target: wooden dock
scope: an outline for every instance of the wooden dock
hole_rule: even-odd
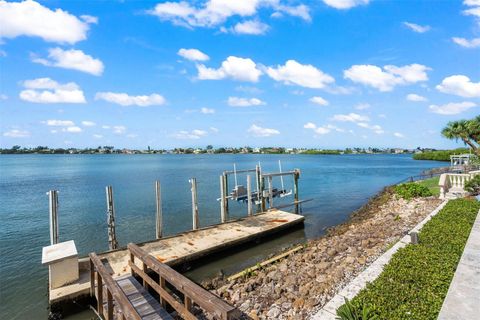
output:
[[[246,217],[241,219],[183,233],[173,236],[138,244],[139,247],[162,263],[172,266],[197,259],[212,253],[227,249],[294,226],[303,223],[304,216],[273,209],[264,213]],[[90,268],[89,259],[84,259],[80,263],[80,277],[76,282],[59,288],[49,290],[49,301],[51,305],[90,294]],[[130,254],[126,248],[116,250],[98,254],[99,259],[106,262],[105,266],[114,279],[124,277],[132,273],[129,264]],[[141,264],[136,263],[141,268]]]

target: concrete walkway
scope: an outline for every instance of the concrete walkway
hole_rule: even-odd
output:
[[[438,320],[472,320],[480,318],[480,211],[479,211],[458,266],[441,309]]]

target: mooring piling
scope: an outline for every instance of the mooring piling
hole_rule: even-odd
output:
[[[193,230],[197,230],[199,226],[198,219],[199,219],[198,214],[198,209],[197,190],[197,185],[196,178],[192,178],[188,181],[191,183],[192,201],[192,206],[193,226]]]
[[[161,185],[159,180],[155,181],[155,185],[156,205],[156,238],[158,239],[162,238],[163,220],[162,206],[161,189]]]
[[[58,191],[56,190],[50,190],[47,194],[49,198],[49,205],[50,227],[50,239],[51,245],[57,244],[59,241],[58,215]]]
[[[115,224],[115,214],[113,194],[113,190],[112,186],[107,186],[106,189],[107,212],[107,224],[108,232],[109,250],[113,250],[117,249],[118,245],[118,242],[116,237]]]
[[[252,216],[253,215],[252,210],[252,198],[251,181],[251,176],[249,175],[247,175],[247,210],[248,216]]]
[[[300,172],[297,168],[296,170],[295,168],[293,176],[294,178],[294,194],[295,212],[297,214],[299,214],[299,193],[298,180],[300,176]]]
[[[226,198],[225,189],[224,185],[225,181],[224,175],[220,175],[220,192],[221,196],[220,200],[221,210],[221,223],[225,223],[226,222],[228,218],[227,217]]]

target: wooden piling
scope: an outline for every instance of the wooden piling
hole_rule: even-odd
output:
[[[229,210],[229,202],[228,197],[227,197],[229,193],[228,186],[228,174],[225,174],[224,172],[224,185],[225,203],[225,209],[227,218],[228,220]]]
[[[161,192],[161,188],[160,181],[156,181],[155,184],[156,204],[156,238],[158,239],[162,238],[163,220],[162,205]]]
[[[57,244],[59,241],[58,218],[58,191],[56,190],[51,190],[47,193],[49,197],[49,205],[50,227],[50,239],[51,245]]]
[[[261,200],[262,196],[261,187],[261,170],[259,165],[256,165],[256,171],[255,169],[256,178],[257,196],[257,212],[261,212],[262,210]]]
[[[252,210],[252,198],[251,193],[252,195],[251,184],[251,176],[249,175],[247,175],[247,210],[248,216],[252,216],[253,215]]]
[[[197,230],[199,226],[198,219],[198,209],[197,190],[197,185],[196,178],[193,178],[188,181],[191,183],[192,201],[192,208],[193,226],[193,230]]]
[[[299,191],[298,180],[300,175],[300,171],[297,169],[295,169],[294,172],[294,194],[295,212],[297,214],[299,214]]]
[[[273,178],[272,176],[268,176],[268,186],[269,204],[269,209],[273,208]]]
[[[221,208],[221,223],[225,223],[228,219],[227,214],[226,201],[226,197],[224,184],[225,182],[224,175],[221,175],[220,178],[220,190],[221,196],[220,200]]]
[[[116,237],[115,224],[115,214],[113,194],[113,190],[112,186],[107,186],[106,189],[107,212],[107,220],[108,234],[109,248],[110,250],[114,250],[118,248],[118,242]]]

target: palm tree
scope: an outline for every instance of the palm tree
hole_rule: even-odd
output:
[[[479,145],[480,145],[480,116],[476,116],[474,119],[467,121],[467,127],[469,135],[469,137],[473,140]]]
[[[470,134],[469,125],[468,127],[469,122],[465,120],[461,120],[457,121],[449,122],[446,127],[442,131],[442,135],[447,138],[456,140],[460,139],[474,151],[477,155],[479,152],[478,147],[474,144],[475,139],[472,139]]]

